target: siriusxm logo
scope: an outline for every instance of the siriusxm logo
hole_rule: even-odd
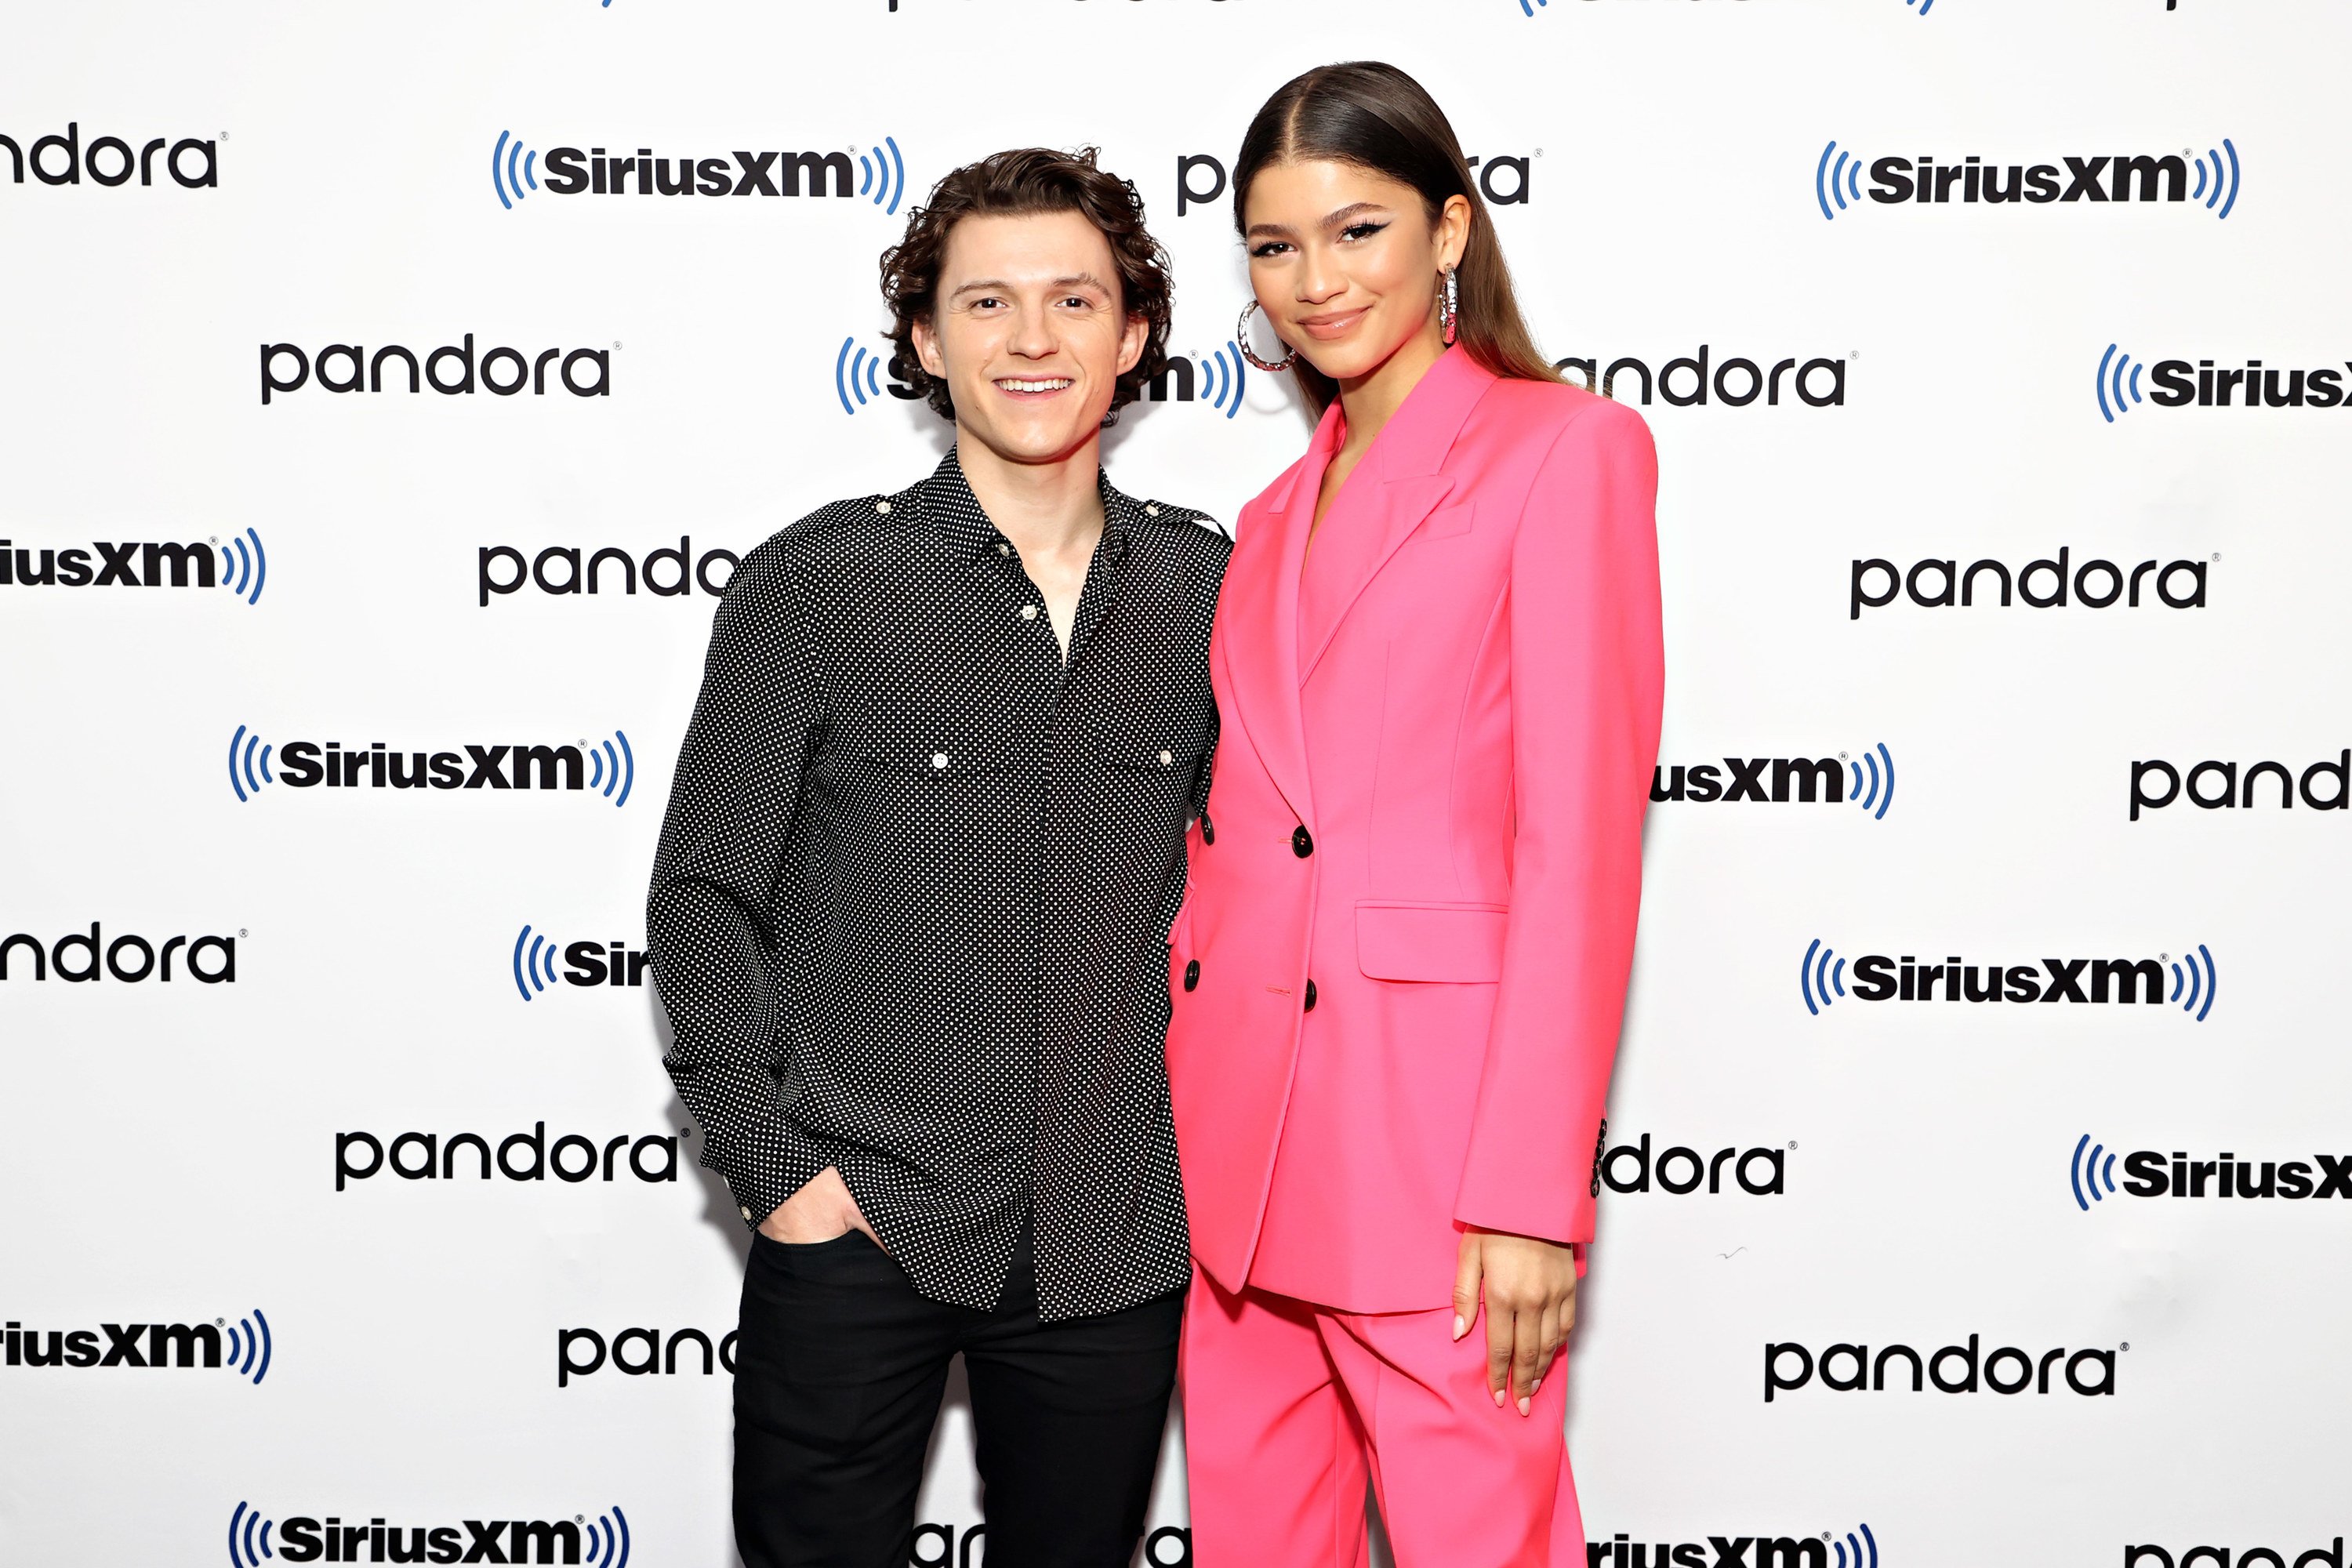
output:
[[[482,1135],[466,1132],[446,1136],[408,1131],[386,1142],[369,1131],[335,1132],[335,1186],[340,1194],[349,1182],[371,1180],[387,1166],[404,1181],[457,1180],[457,1162],[462,1151],[478,1159],[478,1179],[490,1181],[492,1168],[512,1182],[542,1182],[551,1169],[562,1183],[575,1184],[597,1178],[613,1183],[625,1150],[628,1170],[644,1183],[675,1183],[677,1179],[678,1142],[688,1135],[617,1135],[602,1143],[580,1134],[562,1135],[550,1144],[542,1120],[529,1132],[511,1133],[493,1148]],[[648,1163],[658,1153],[659,1164]]]
[[[1818,1373],[1822,1387],[1835,1392],[1885,1391],[1889,1361],[1907,1363],[1913,1393],[1923,1390],[1923,1375],[1945,1394],[1975,1394],[1984,1387],[2009,1396],[2032,1389],[2043,1396],[2053,1392],[2053,1373],[2062,1366],[2064,1384],[2081,1396],[2115,1396],[2116,1351],[2084,1349],[2069,1353],[2063,1346],[2036,1356],[2014,1347],[2000,1347],[1980,1357],[1980,1335],[1970,1334],[1965,1345],[1948,1344],[1925,1360],[1907,1344],[1887,1344],[1873,1357],[1866,1344],[1839,1343],[1827,1346],[1817,1357],[1800,1342],[1767,1343],[1764,1348],[1764,1402],[1772,1403],[1776,1394],[1806,1387]],[[2096,1370],[2095,1379],[2086,1376],[2085,1367]],[[1783,1366],[1793,1358],[1793,1370]]]
[[[2170,1552],[2158,1544],[2126,1545],[2124,1568],[2289,1568],[2281,1552],[2265,1547],[2247,1549],[2233,1556],[2231,1547],[2203,1545],[2189,1548],[2177,1561]],[[2336,1536],[2328,1547],[2308,1549],[2294,1559],[2293,1568],[2345,1568],[2345,1544],[2343,1536]]]
[[[539,153],[508,131],[499,132],[490,163],[495,195],[508,211],[541,189],[556,195],[631,194],[629,180],[635,174],[636,195],[802,196],[803,174],[809,197],[826,197],[843,198],[861,198],[894,216],[908,189],[904,156],[893,137],[861,153],[854,145],[845,152],[734,151],[730,156],[656,158],[652,148],[638,148],[635,157],[607,156],[604,147],[553,146],[546,155],[544,182],[539,176]]]
[[[625,732],[615,731],[611,741],[573,744],[464,745],[464,752],[392,752],[380,741],[365,751],[343,751],[336,742],[288,741],[282,748],[263,742],[259,732],[239,724],[232,738],[227,757],[228,776],[240,804],[257,797],[264,788],[281,783],[290,788],[392,788],[395,790],[528,790],[554,791],[590,792],[625,807],[634,783],[634,756]]]
[[[1555,371],[1580,373],[1583,388],[1614,399],[1617,376],[1629,370],[1639,377],[1641,404],[1650,405],[1654,391],[1673,406],[1706,405],[1711,392],[1717,404],[1742,408],[1763,397],[1769,407],[1781,405],[1784,383],[1801,403],[1812,407],[1843,406],[1846,400],[1847,360],[1823,356],[1801,362],[1793,356],[1779,359],[1767,373],[1756,360],[1738,356],[1724,360],[1710,373],[1711,345],[1702,343],[1695,356],[1669,359],[1654,374],[1647,361],[1633,356],[1619,357],[1596,373],[1600,357],[1570,357],[1554,362]],[[1687,375],[1688,381],[1678,389],[1674,379],[1677,374]]]
[[[2011,607],[2013,595],[2033,608],[2066,607],[2071,600],[2091,609],[2104,609],[2122,599],[2129,609],[2141,607],[2145,588],[2169,608],[2205,608],[2209,563],[2182,558],[2159,566],[2154,557],[2139,563],[2127,573],[2104,558],[2085,561],[2069,575],[2070,547],[2062,547],[2054,558],[2033,559],[2015,573],[1999,560],[1980,559],[1961,571],[1957,558],[1920,560],[1906,571],[1883,557],[1852,561],[1850,584],[1850,619],[1859,619],[1864,608],[1883,608],[1903,595],[1922,608],[1954,607],[1973,607],[1981,575],[1989,602],[1997,587],[1999,606]]]
[[[1487,204],[1497,206],[1529,204],[1531,197],[1531,162],[1543,156],[1540,147],[1530,155],[1465,156],[1465,160]],[[1211,153],[1178,154],[1175,188],[1178,216],[1182,217],[1192,206],[1216,204],[1228,191],[1229,176],[1224,162]]]
[[[12,546],[12,540],[0,537],[0,585],[41,586],[223,587],[249,605],[257,605],[266,580],[267,558],[257,531],[249,527],[243,537],[232,536],[227,545],[214,538],[207,543],[92,541],[89,550],[41,548],[37,551]],[[214,551],[220,556],[216,573]]]
[[[260,401],[268,406],[275,396],[299,391],[314,378],[320,388],[333,394],[382,393],[385,361],[395,360],[405,369],[408,393],[418,394],[425,382],[446,395],[473,395],[478,384],[498,396],[512,396],[529,386],[535,396],[546,395],[549,368],[554,362],[563,388],[581,397],[610,396],[611,356],[606,350],[550,348],[531,358],[510,347],[493,348],[476,361],[474,333],[467,332],[459,345],[445,345],[429,352],[421,364],[411,350],[400,345],[379,347],[371,356],[362,344],[330,343],[312,355],[289,342],[260,344]],[[598,374],[593,383],[583,383],[575,373],[583,364],[593,364]],[[347,365],[347,374],[330,374],[331,361]],[[291,378],[279,369],[279,361],[291,358]],[[444,361],[456,362],[455,374],[445,377]]]
[[[670,1332],[666,1342],[658,1329],[634,1327],[621,1330],[610,1339],[590,1328],[558,1329],[558,1387],[568,1387],[571,1379],[593,1375],[607,1365],[627,1376],[677,1375],[680,1345],[690,1343],[699,1350],[701,1374],[712,1375],[714,1363],[731,1374],[736,1371],[735,1350],[739,1333],[730,1331],[714,1344],[710,1335],[690,1327]]]
[[[2207,760],[2183,772],[2165,760],[2132,762],[2129,789],[2129,819],[2137,822],[2143,810],[2166,809],[2182,795],[2203,810],[2252,808],[2258,804],[2257,783],[2266,774],[2275,776],[2279,808],[2292,809],[2298,788],[2305,805],[2315,811],[2352,809],[2352,750],[2344,750],[2336,760],[2317,762],[2304,769],[2297,782],[2285,766],[2273,761],[2260,762],[2245,772],[2241,788],[2239,763]],[[2335,785],[2332,798],[2321,799],[2315,791],[2314,779],[2332,780]],[[2163,794],[2147,794],[2147,780],[2161,778]]]
[[[2217,369],[2214,360],[2166,359],[2148,365],[2111,342],[2101,356],[2095,381],[2095,399],[2104,419],[2110,424],[2145,402],[2162,407],[2307,407],[2324,409],[2348,405],[2344,374],[2331,365],[2307,370],[2265,369],[2262,360],[2248,360],[2243,368]],[[2141,389],[2142,374],[2147,373],[2151,390],[2144,395]],[[2242,387],[2242,405],[2233,401]]]
[[[450,1526],[388,1524],[383,1515],[358,1524],[345,1524],[340,1516],[289,1516],[281,1526],[261,1509],[242,1500],[236,1505],[226,1531],[231,1568],[258,1568],[273,1559],[288,1562],[479,1563],[584,1563],[595,1568],[626,1568],[631,1551],[629,1526],[618,1505],[590,1518],[583,1513],[562,1521],[465,1520]]]
[[[2233,143],[2227,138],[2201,157],[2185,148],[2180,155],[2063,156],[2063,171],[2051,163],[1998,165],[1971,154],[1959,163],[1938,163],[1932,158],[1880,157],[1869,163],[1869,201],[1883,205],[1962,203],[1997,205],[2066,203],[2190,203],[2226,220],[2242,190],[2241,166]],[[1825,220],[1862,205],[1863,155],[1840,149],[1834,139],[1827,143],[1816,166],[1816,202]]]
[[[183,933],[157,944],[139,935],[124,935],[105,942],[100,922],[93,921],[86,935],[77,931],[59,938],[46,951],[37,938],[21,931],[0,940],[0,983],[9,980],[10,953],[21,946],[30,956],[35,982],[47,982],[53,969],[58,979],[69,983],[95,983],[109,975],[124,984],[138,984],[155,974],[163,984],[172,982],[173,960],[184,947],[184,972],[204,984],[235,984],[236,938],[205,934],[192,941]]]
[[[888,374],[887,393],[899,400],[916,400],[923,395],[899,379],[890,364],[890,353],[870,352],[846,335],[837,352],[834,372],[834,388],[845,414],[854,415],[871,401],[878,403],[885,390],[879,377]]]
[[[1840,1539],[1834,1531],[1824,1531],[1820,1538],[1782,1536],[1709,1537],[1706,1545],[1632,1542],[1626,1534],[1618,1533],[1609,1542],[1587,1542],[1588,1568],[1878,1568],[1878,1549],[1869,1526],[1864,1522]]]
[[[1596,1164],[1597,1180],[1619,1194],[1650,1193],[1654,1178],[1658,1190],[1675,1195],[1692,1194],[1704,1181],[1707,1194],[1720,1194],[1727,1168],[1741,1191],[1757,1196],[1785,1194],[1785,1150],[1772,1147],[1752,1147],[1741,1152],[1735,1145],[1718,1150],[1709,1160],[1691,1147],[1675,1146],[1660,1152],[1653,1164],[1651,1135],[1644,1133],[1637,1142],[1608,1149]]]
[[[16,1320],[6,1321],[5,1331],[5,1364],[9,1367],[116,1367],[222,1369],[257,1386],[266,1378],[271,1361],[273,1337],[265,1315],[257,1309],[233,1323],[223,1318],[205,1323],[100,1323],[96,1330],[45,1331],[25,1327]]]
[[[1854,961],[1853,996],[1864,1001],[2000,1003],[2174,1004],[2201,1024],[2209,1015],[2217,993],[2217,970],[2209,948],[2200,944],[2177,960],[2160,953],[2157,959],[2042,959],[2038,966],[1965,965],[1958,955],[1940,964],[1919,965],[1913,956],[1868,955]],[[1810,943],[1801,965],[1801,993],[1810,1013],[1816,1016],[1849,994],[1845,982],[1846,961],[1819,939]],[[2171,990],[2165,990],[2168,965]]]
[[[640,563],[620,548],[604,548],[587,555],[584,566],[580,548],[557,546],[545,548],[527,562],[520,550],[506,545],[479,547],[478,554],[478,590],[479,607],[487,607],[492,595],[511,595],[529,583],[550,595],[598,595],[601,583],[618,577],[623,596],[635,596],[641,576],[649,595],[686,597],[698,586],[708,595],[722,596],[740,559],[728,550],[713,549],[694,556],[689,536],[681,536],[675,551],[663,547],[647,552]],[[667,583],[655,574],[657,565],[673,574]],[[724,563],[725,575],[714,578],[713,565]],[[509,569],[503,581],[493,570],[499,565]],[[559,567],[564,574],[560,580],[551,574]]]
[[[2282,1199],[2352,1199],[2352,1155],[2313,1154],[2310,1161],[2240,1161],[2229,1151],[2211,1160],[2195,1161],[2185,1152],[2174,1151],[2169,1159],[2156,1151],[2141,1150],[2120,1156],[2126,1178],[2120,1188],[2114,1178],[2118,1154],[2085,1133],[2077,1142],[2069,1163],[2069,1183],[2074,1200],[2084,1213],[2120,1193],[2137,1197]]]
[[[23,184],[28,165],[38,183],[48,186],[79,185],[86,175],[92,184],[108,187],[122,186],[136,172],[141,186],[153,185],[157,163],[183,188],[214,188],[218,185],[215,142],[186,137],[168,145],[166,138],[152,138],[134,155],[129,142],[111,135],[96,138],[84,150],[79,138],[78,122],[69,122],[64,135],[48,134],[33,141],[28,153],[14,138],[0,133],[0,145],[8,154],[14,184]]]
[[[560,947],[565,968],[560,975],[556,968],[559,942],[525,923],[520,930],[511,954],[510,965],[514,984],[526,1003],[552,986],[566,982],[576,986],[640,987],[650,961],[649,952],[628,949],[619,938],[607,943],[593,941],[577,941]]]
[[[1246,363],[1238,343],[1230,341],[1210,355],[1170,355],[1166,369],[1147,382],[1143,396],[1148,401],[1167,402],[1172,387],[1175,401],[1194,402],[1197,376],[1199,398],[1231,420],[1240,413],[1247,380]]]
[[[1895,768],[1888,749],[1883,742],[1864,751],[1858,762],[1843,751],[1834,758],[1724,758],[1721,771],[1711,764],[1655,766],[1649,797],[1652,802],[1790,803],[1793,787],[1798,803],[1853,804],[1874,820],[1884,820],[1895,793]]]

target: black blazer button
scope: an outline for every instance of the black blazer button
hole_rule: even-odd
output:
[[[1184,991],[1191,992],[1197,987],[1201,972],[1201,965],[1197,960],[1188,962],[1183,973],[1182,984]]]
[[[1295,855],[1302,858],[1311,856],[1314,848],[1313,838],[1307,828],[1303,824],[1295,829],[1290,840]]]
[[[1214,832],[1213,824],[1208,814],[1203,810],[1199,819],[1203,846],[1214,845]]]
[[[1307,983],[1305,992],[1304,1011],[1311,1013],[1315,1009],[1318,998],[1316,986],[1310,977]]]

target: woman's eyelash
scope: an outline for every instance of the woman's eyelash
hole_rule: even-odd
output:
[[[1383,230],[1388,225],[1384,223],[1363,223],[1350,226],[1341,231],[1344,238],[1359,239],[1368,237]]]

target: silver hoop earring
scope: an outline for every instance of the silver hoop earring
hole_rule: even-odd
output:
[[[1277,373],[1290,368],[1298,357],[1297,348],[1292,348],[1288,355],[1279,362],[1269,362],[1259,357],[1251,347],[1248,329],[1252,313],[1259,310],[1258,302],[1253,298],[1241,312],[1236,328],[1236,343],[1241,353],[1250,364],[1264,372]]]
[[[1458,300],[1456,270],[1453,266],[1444,269],[1443,297],[1442,335],[1444,345],[1452,345],[1457,341],[1457,328]]]

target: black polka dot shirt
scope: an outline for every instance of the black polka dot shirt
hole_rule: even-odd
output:
[[[1189,1250],[1162,1051],[1169,1015],[1167,935],[1184,887],[1184,828],[1204,797],[1217,725],[1206,665],[1212,620],[1229,545],[1196,511],[1132,500],[1102,482],[1107,523],[1081,595],[1066,667],[1039,592],[977,502],[951,451],[929,479],[898,494],[835,502],[778,533],[745,558],[718,610],[699,700],[681,752],[648,898],[649,945],[676,1041],[665,1064],[703,1131],[702,1161],[726,1177],[746,1224],[755,1224],[829,1164],[836,1166],[885,1244],[925,1296],[979,1309],[995,1307],[1026,1224],[1033,1226],[1036,1308],[1048,1321],[1118,1310],[1184,1285]]]

